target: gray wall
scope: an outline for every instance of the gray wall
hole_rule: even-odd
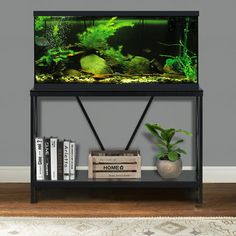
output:
[[[235,150],[236,130],[235,126],[236,116],[235,102],[236,98],[236,80],[235,76],[236,54],[236,17],[235,13],[236,5],[236,0],[177,0],[156,0],[150,1],[136,0],[85,0],[0,0],[0,7],[0,133],[0,165],[24,166],[29,164],[30,155],[29,136],[30,132],[29,123],[29,91],[33,86],[33,49],[32,10],[200,10],[200,85],[205,90],[204,103],[204,164],[208,166],[227,165],[236,165]],[[121,148],[125,146],[138,119],[147,101],[147,98],[125,99],[85,98],[84,103],[95,124],[105,146]],[[66,138],[71,138],[80,144],[80,165],[87,165],[86,157],[89,149],[98,147],[96,142],[74,98],[63,100],[43,100],[41,107],[43,114],[41,118],[42,128],[42,135],[47,136],[51,135]],[[166,126],[169,126],[192,130],[193,118],[190,114],[192,110],[192,101],[185,99],[166,99],[162,98],[155,101],[146,117],[146,122],[159,122]],[[155,151],[145,135],[145,130],[142,126],[132,146],[132,148],[139,147],[143,153],[143,165],[152,165]],[[192,139],[188,139],[184,146],[188,151],[188,155],[184,157],[186,166],[191,164],[192,148]]]

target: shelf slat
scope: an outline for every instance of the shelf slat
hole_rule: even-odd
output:
[[[139,179],[88,179],[88,171],[84,170],[78,170],[76,180],[72,181],[66,181],[62,180],[54,181],[49,180],[39,181],[35,182],[36,186],[41,187],[85,187],[92,188],[90,187],[109,188],[194,188],[197,186],[196,171],[192,170],[186,170],[182,172],[180,176],[176,179],[162,179],[157,173],[157,171],[142,171],[142,177]]]

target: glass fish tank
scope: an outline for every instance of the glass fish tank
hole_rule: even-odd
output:
[[[63,88],[72,87],[87,89],[119,88],[124,89],[128,88],[149,89],[163,88],[168,85],[173,88],[198,88],[198,12],[195,11],[155,12],[46,12],[34,11],[34,74],[36,87],[58,86]]]

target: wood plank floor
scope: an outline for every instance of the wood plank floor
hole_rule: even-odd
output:
[[[0,216],[64,216],[73,217],[77,216],[84,217],[91,217],[138,216],[236,216],[236,184],[204,184],[204,201],[202,205],[196,205],[191,198],[188,191],[179,190],[157,189],[98,189],[65,189],[61,190],[53,189],[41,192],[39,198],[38,204],[30,204],[30,188],[29,184],[0,184]]]

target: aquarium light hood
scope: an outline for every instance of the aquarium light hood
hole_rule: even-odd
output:
[[[199,11],[34,11],[34,16],[112,16],[116,15],[121,16],[160,16],[199,16]]]

